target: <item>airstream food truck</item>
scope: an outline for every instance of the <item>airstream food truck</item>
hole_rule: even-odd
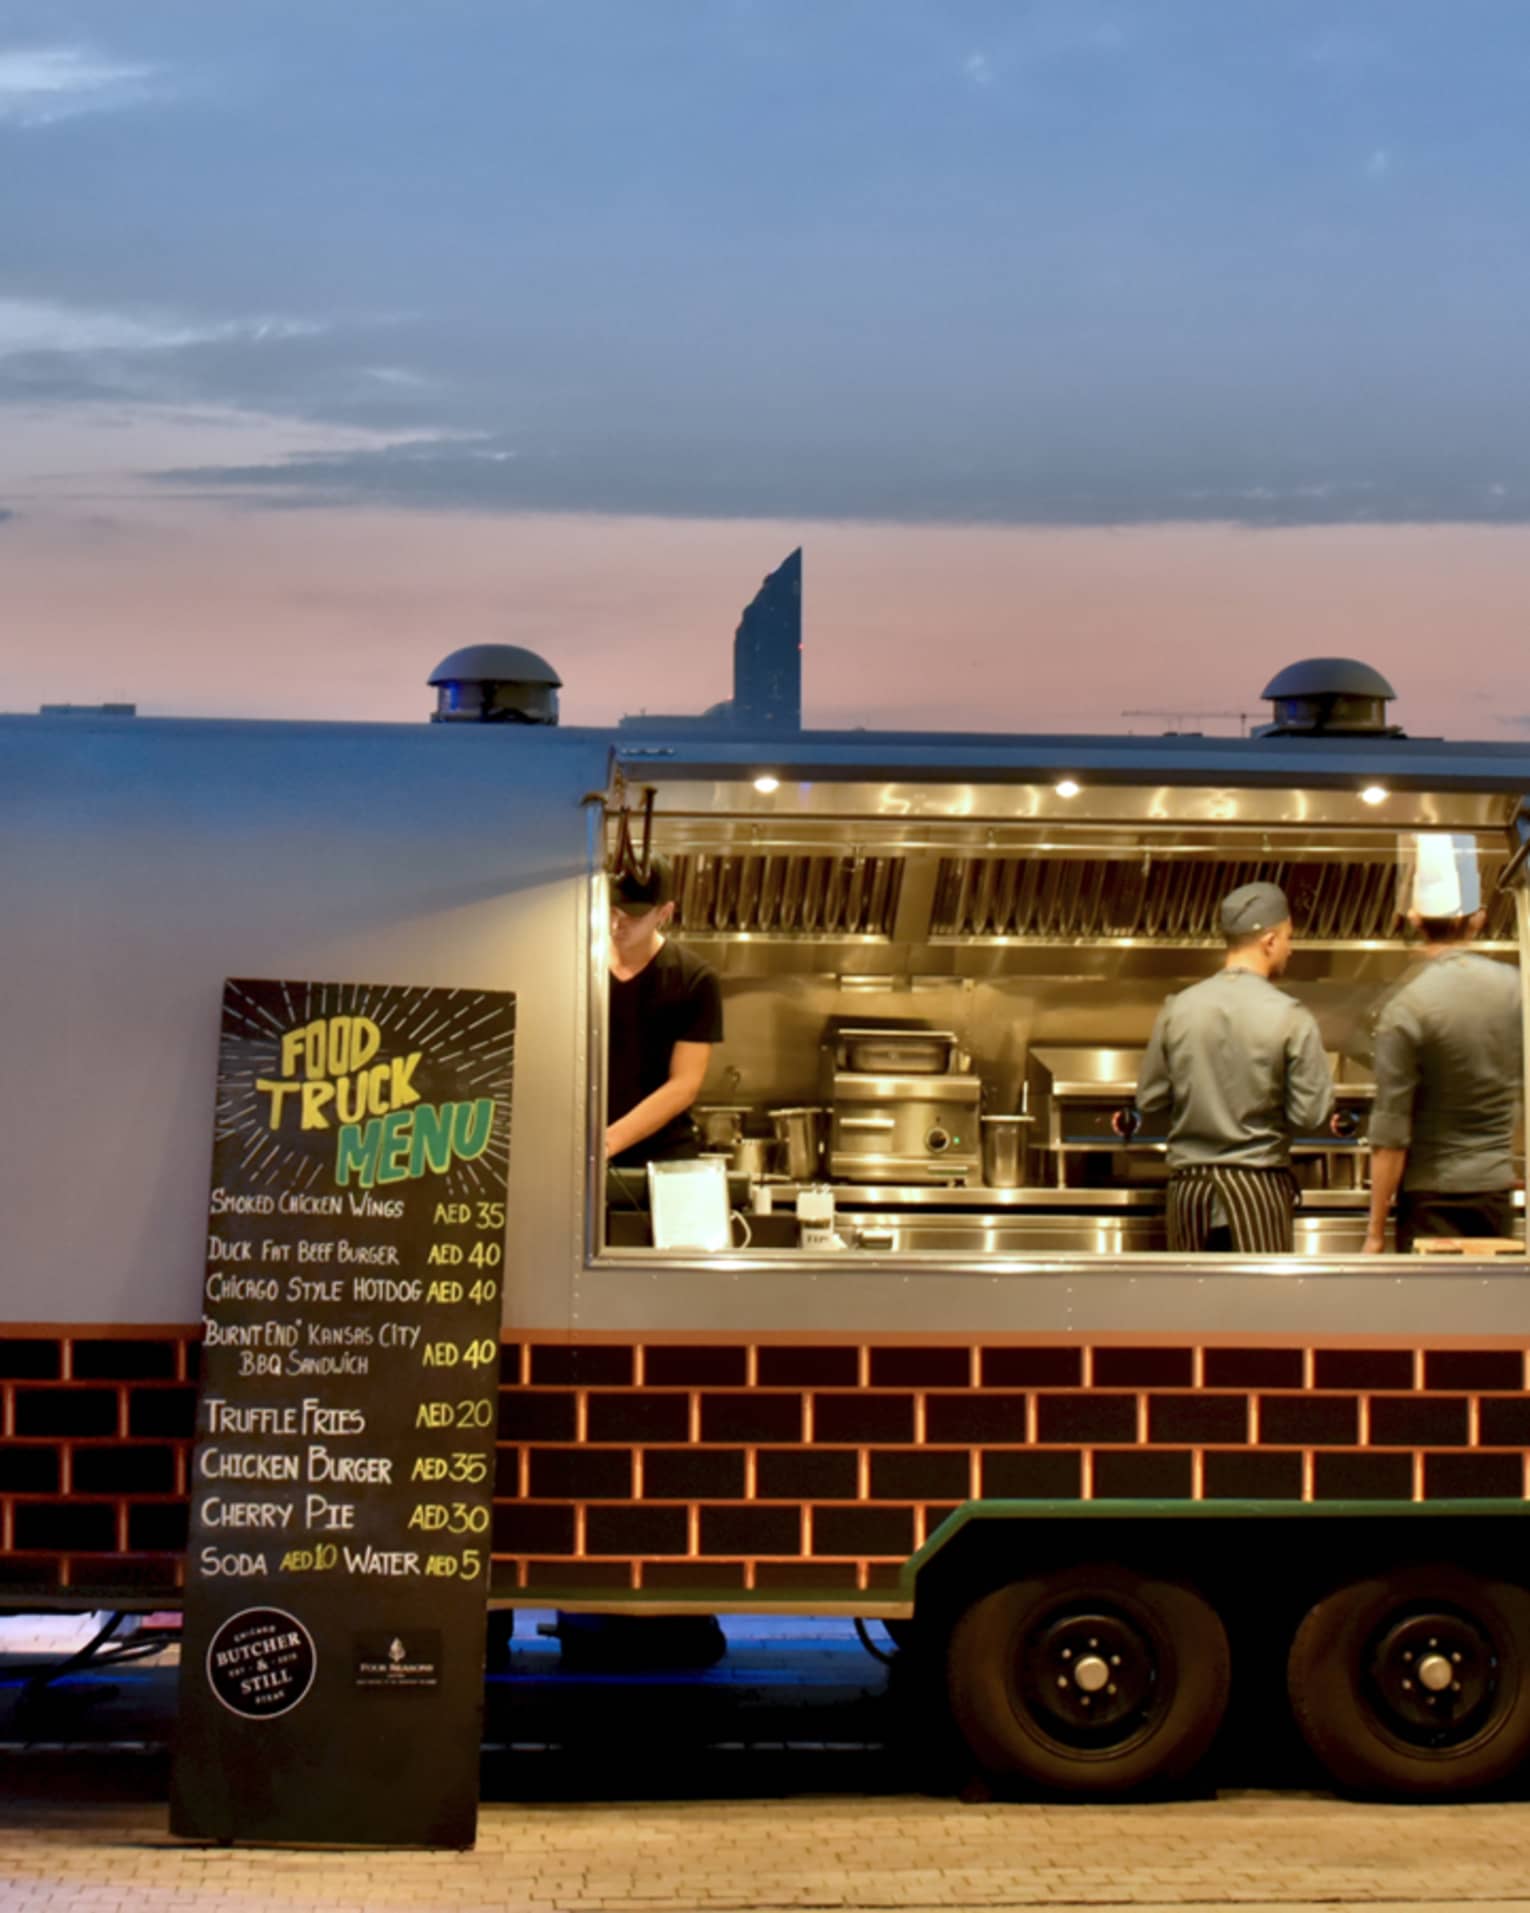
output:
[[[1423,831],[1472,840],[1490,909],[1481,947],[1511,966],[1527,930],[1521,866],[1530,747],[1412,740],[1387,722],[1387,685],[1363,668],[1315,664],[1276,680],[1271,723],[1252,738],[598,731],[538,723],[229,723],[83,715],[0,719],[5,1333],[0,1348],[0,1599],[13,1606],[166,1607],[182,1586],[208,1221],[208,1144],[220,991],[227,976],[515,992],[518,1008],[492,1523],[482,1551],[492,1604],[641,1614],[787,1610],[887,1618],[942,1675],[955,1724],[991,1773],[1097,1796],[1183,1773],[1208,1751],[1234,1679],[1281,1672],[1306,1739],[1340,1782],[1427,1797],[1484,1786],[1530,1756],[1529,1287],[1519,1253],[1365,1258],[1369,1021],[1412,958],[1396,917],[1399,847]],[[1132,1117],[1136,1069],[1161,1002],[1220,962],[1216,900],[1263,877],[1293,899],[1298,947],[1284,984],[1318,1019],[1337,1086],[1333,1118],[1294,1146],[1302,1200],[1290,1257],[1168,1254],[1163,1132]],[[725,1236],[704,1249],[603,1160],[608,868],[649,851],[673,859],[681,937],[720,973],[727,1020],[698,1111],[725,1198]]]

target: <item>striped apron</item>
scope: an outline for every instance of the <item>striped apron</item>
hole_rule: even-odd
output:
[[[1294,1211],[1298,1201],[1298,1187],[1290,1169],[1205,1164],[1176,1169],[1170,1176],[1167,1199],[1168,1246],[1171,1252],[1194,1253],[1208,1250],[1219,1198],[1235,1252],[1254,1254],[1288,1254],[1294,1251]]]

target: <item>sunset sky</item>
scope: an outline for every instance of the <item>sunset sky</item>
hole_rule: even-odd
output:
[[[1515,0],[463,0],[0,0],[0,709],[116,698],[162,713],[423,718],[429,669],[459,643],[499,637],[542,650],[565,677],[564,720],[603,724],[627,709],[697,710],[726,693],[733,623],[765,571],[804,545],[807,722],[978,728],[1233,728],[1281,663],[1318,652],[1365,656],[1392,677],[1411,730],[1500,740],[1530,730],[1521,664],[1530,594],[1530,8]]]

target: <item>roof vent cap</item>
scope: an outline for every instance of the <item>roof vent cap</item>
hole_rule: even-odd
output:
[[[1272,721],[1255,732],[1256,736],[1332,735],[1402,737],[1401,727],[1387,723],[1386,705],[1397,696],[1392,686],[1377,670],[1362,661],[1343,658],[1311,658],[1288,665],[1265,688],[1262,695],[1272,703]]]
[[[562,681],[546,660],[527,648],[505,644],[482,643],[463,647],[444,659],[427,681],[437,689],[438,703],[430,721],[555,725],[559,722],[558,693]]]

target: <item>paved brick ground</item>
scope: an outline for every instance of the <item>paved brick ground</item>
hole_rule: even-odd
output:
[[[1446,1808],[1364,1807],[1306,1791],[1226,1791],[1215,1799],[1114,1808],[964,1804],[912,1791],[909,1750],[887,1701],[883,1671],[859,1650],[846,1623],[730,1624],[731,1654],[719,1667],[660,1686],[560,1677],[554,1650],[528,1626],[517,1638],[515,1677],[490,1682],[490,1740],[537,1743],[551,1727],[574,1731],[564,1752],[489,1754],[479,1846],[471,1854],[342,1854],[182,1848],[167,1838],[165,1743],[174,1721],[174,1668],[130,1669],[56,1691],[40,1735],[8,1728],[0,1693],[0,1913],[198,1913],[304,1913],[304,1909],[530,1909],[549,1913],[709,1913],[709,1909],[1144,1908],[1308,1909],[1351,1906],[1530,1910],[1530,1801]],[[643,1781],[663,1802],[630,1801],[633,1746],[644,1747]],[[19,1751],[37,1738],[72,1742],[71,1751]]]
[[[148,1913],[202,1909],[254,1913],[259,1909],[559,1909],[703,1913],[710,1908],[950,1908],[1277,1907],[1530,1908],[1530,1804],[1427,1808],[1360,1806],[1312,1796],[1230,1792],[1210,1801],[1124,1807],[969,1806],[917,1797],[486,1806],[477,1850],[460,1855],[326,1853],[182,1848],[169,1843],[162,1801],[122,1799],[84,1804],[54,1796],[0,1801],[0,1907],[22,1913],[70,1909]]]

